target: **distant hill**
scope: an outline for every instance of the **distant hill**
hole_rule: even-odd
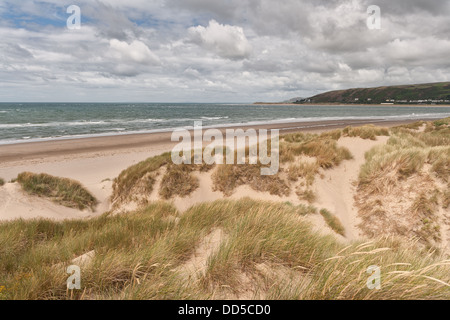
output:
[[[328,103],[359,104],[379,104],[383,103],[408,104],[450,104],[450,82],[443,82],[441,83],[420,84],[414,85],[388,86],[371,88],[359,88],[326,92],[309,98],[294,101],[299,104],[308,103]]]
[[[298,101],[304,100],[306,98],[301,97],[298,97],[290,99],[282,102],[285,103],[289,104],[294,103]]]

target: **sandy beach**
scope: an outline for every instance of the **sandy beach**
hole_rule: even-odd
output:
[[[29,196],[16,184],[6,184],[0,191],[0,220],[9,220],[17,218],[49,218],[59,220],[77,218],[86,218],[102,214],[111,208],[110,197],[112,190],[112,180],[119,175],[121,171],[143,160],[171,150],[176,143],[171,141],[171,133],[161,133],[125,135],[67,140],[59,140],[9,145],[0,146],[0,177],[7,181],[16,178],[19,173],[27,171],[35,173],[45,173],[60,177],[70,178],[80,182],[99,200],[99,204],[95,212],[85,211],[83,212],[54,204],[47,200]],[[386,127],[390,127],[413,121],[392,122],[358,121],[333,121],[290,123],[257,126],[253,129],[279,129],[281,134],[300,131],[307,132],[320,132],[348,126],[359,126],[365,124],[375,124]],[[373,144],[360,141],[348,140],[343,144],[357,154],[357,161],[350,165],[346,165],[350,172],[346,169],[332,179],[345,179],[344,189],[349,191],[351,180],[356,178],[359,166],[363,163],[364,154]],[[328,201],[330,209],[337,210],[337,214],[348,226],[350,230],[354,230],[354,221],[356,214],[351,204],[352,200],[350,196],[345,196],[347,204],[341,202],[336,205],[325,199],[328,187],[320,189],[324,195],[322,201],[326,205]],[[209,191],[210,185],[198,190],[190,197],[181,199],[177,198],[173,201],[179,209],[184,210],[194,204],[204,201],[216,200],[222,197],[220,193]],[[238,193],[240,197],[247,196],[266,200],[275,198],[267,194],[259,194],[243,187]],[[210,177],[206,175],[199,178],[210,183]],[[287,201],[295,201],[295,196],[290,199],[281,199]],[[335,185],[336,191],[340,187]],[[241,127],[246,130],[250,127]]]
[[[106,155],[114,155],[118,153],[141,152],[147,150],[168,151],[176,144],[171,141],[171,132],[158,133],[128,134],[88,138],[57,140],[6,145],[0,145],[0,167],[3,167],[9,163],[14,163],[26,161],[52,161],[54,157],[62,157],[67,159],[77,155],[82,155],[91,154],[93,158]],[[279,129],[281,134],[299,131],[306,132],[318,132],[351,126],[359,126],[367,124],[371,124],[388,127],[414,122],[421,119],[414,120],[401,121],[359,120],[341,120],[310,122],[295,122],[250,126],[240,126],[223,128],[217,127],[224,132],[227,128],[236,129],[240,128],[245,130],[252,128],[257,130],[262,129]]]

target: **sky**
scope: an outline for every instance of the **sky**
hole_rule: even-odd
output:
[[[267,0],[82,0],[0,0],[0,101],[7,102],[201,102],[248,103],[258,101],[282,101],[297,97],[307,97],[330,90],[388,85],[450,81],[450,0],[285,0],[281,1]],[[73,4],[80,8],[81,24],[79,29],[68,28],[67,21],[74,13],[66,11]],[[381,29],[369,28],[368,21],[373,24],[375,15],[367,10],[373,4],[380,8]]]

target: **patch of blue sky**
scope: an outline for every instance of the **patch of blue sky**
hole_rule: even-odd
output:
[[[16,28],[31,29],[35,29],[40,26],[44,27],[48,26],[59,27],[66,27],[66,22],[71,14],[67,12],[67,7],[70,5],[64,6],[47,3],[39,3],[39,5],[29,8],[21,8],[19,4],[5,3],[0,12],[0,19],[7,22],[9,26]],[[92,21],[89,17],[81,15],[82,23],[88,23]]]

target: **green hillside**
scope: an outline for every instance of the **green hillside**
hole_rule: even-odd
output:
[[[296,101],[296,103],[336,103],[377,104],[383,103],[410,104],[450,104],[450,82],[441,82],[443,83],[420,84],[414,85],[388,86],[372,88],[357,88],[345,90],[332,91],[321,94],[305,99]]]

